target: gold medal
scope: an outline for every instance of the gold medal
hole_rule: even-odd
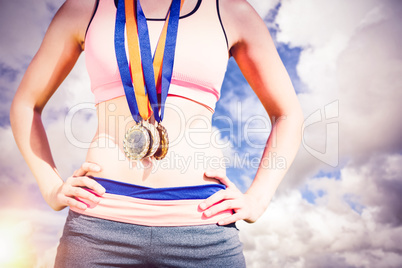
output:
[[[159,134],[160,140],[160,144],[157,151],[156,151],[154,155],[157,160],[162,160],[167,154],[169,145],[169,141],[167,131],[165,127],[164,127],[160,124],[158,124],[157,129]]]
[[[133,126],[126,132],[123,144],[124,151],[127,157],[132,160],[140,160],[148,153],[150,145],[150,136],[148,131],[141,123]]]
[[[154,124],[147,122],[149,121],[143,121],[144,127],[146,127],[150,135],[150,143],[148,152],[145,157],[148,157],[153,156],[159,147],[160,143],[160,137],[159,132],[155,126]]]

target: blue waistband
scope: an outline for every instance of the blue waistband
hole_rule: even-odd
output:
[[[154,188],[138,185],[117,181],[107,179],[98,177],[91,177],[95,180],[100,184],[106,189],[106,193],[113,194],[121,195],[138,198],[144,199],[157,200],[173,200],[196,199],[205,199],[212,195],[220,190],[226,189],[226,186],[222,184],[210,184],[191,186],[170,187],[158,188]]]

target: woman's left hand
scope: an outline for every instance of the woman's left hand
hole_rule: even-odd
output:
[[[205,172],[205,176],[217,179],[226,186],[226,190],[221,190],[204,200],[198,207],[203,210],[206,217],[210,217],[226,210],[232,209],[235,213],[230,216],[219,221],[218,225],[226,225],[240,220],[244,220],[249,223],[253,223],[261,216],[265,209],[258,201],[255,197],[249,194],[244,194],[237,188],[235,184],[230,181],[228,177],[221,172],[212,170]]]

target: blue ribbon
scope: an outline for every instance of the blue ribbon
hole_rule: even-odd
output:
[[[160,105],[161,109],[160,114],[160,118],[156,116],[159,110],[154,110],[155,114],[155,119],[159,122],[163,120],[165,104],[171,81],[173,70],[174,59],[177,37],[181,0],[173,0],[170,9],[170,17],[168,22],[168,26],[162,66],[161,97],[161,101]],[[138,30],[140,39],[141,57],[143,64],[144,78],[150,97],[151,106],[154,108],[155,104],[151,98],[151,92],[156,94],[156,89],[153,65],[152,66],[153,60],[151,51],[149,34],[145,15],[144,14],[139,0],[137,0],[137,8]]]
[[[126,20],[125,15],[125,5],[124,0],[118,1],[118,6],[116,15],[115,32],[115,37],[114,41],[115,45],[115,51],[120,74],[126,97],[130,111],[134,120],[138,123],[141,121],[141,118],[136,100],[131,78],[130,71],[125,48],[125,36],[124,36]]]
[[[161,103],[158,102],[153,65],[153,59],[152,55],[148,28],[146,19],[139,0],[137,0],[137,17],[138,31],[140,46],[141,58],[145,84],[145,89],[148,95],[155,119],[158,123],[163,120],[165,104],[171,81],[173,71],[174,59],[177,37],[181,0],[173,0],[170,9],[170,17],[168,23],[167,35],[164,52],[162,70],[161,93]],[[141,120],[135,96],[130,74],[129,66],[125,49],[125,40],[124,31],[126,22],[125,15],[125,9],[124,0],[120,0],[117,8],[115,32],[115,46],[116,56],[123,85],[128,104],[132,115],[134,119],[137,123]],[[160,106],[160,115],[159,113]]]
[[[159,111],[156,87],[154,75],[153,62],[149,34],[147,25],[147,21],[141,6],[139,0],[136,0],[137,4],[137,9],[136,7],[137,15],[137,20],[139,40],[141,56],[142,66],[144,77],[145,87],[148,94],[151,106],[154,113],[155,120],[160,123]]]

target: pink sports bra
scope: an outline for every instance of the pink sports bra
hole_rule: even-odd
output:
[[[226,35],[221,22],[219,11],[218,0],[199,0],[193,11],[186,15],[180,17],[173,74],[168,96],[182,97],[200,104],[213,112],[220,95],[220,91],[228,63],[228,49]],[[91,83],[91,90],[95,97],[95,104],[125,95],[116,59],[114,45],[114,35],[116,11],[114,0],[99,0],[96,10],[88,28],[85,40],[85,60]],[[164,23],[164,19],[147,19],[152,51],[154,51]]]

